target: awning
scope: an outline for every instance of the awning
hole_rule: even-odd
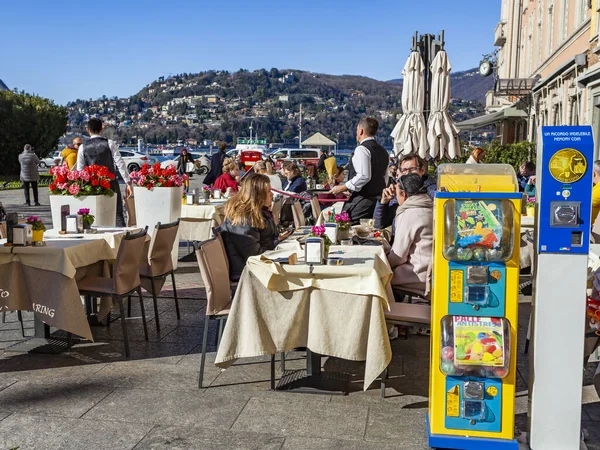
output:
[[[455,124],[459,129],[461,131],[470,131],[485,127],[504,120],[508,118],[526,118],[528,113],[514,107],[508,107],[497,112],[480,116],[461,122]]]
[[[335,146],[336,143],[319,132],[317,132],[302,142],[301,145],[306,146]]]

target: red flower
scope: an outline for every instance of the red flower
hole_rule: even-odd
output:
[[[52,183],[49,186],[49,190],[54,191],[56,190],[56,185]]]
[[[102,188],[109,189],[110,189],[110,182],[108,180],[102,179],[104,180],[100,180],[100,184]]]

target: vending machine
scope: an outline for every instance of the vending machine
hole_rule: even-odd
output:
[[[514,415],[516,364],[516,348],[519,269],[520,221],[522,202],[514,169],[508,164],[444,164],[438,168],[438,190],[435,201],[431,339],[430,396],[427,426],[430,447],[454,449],[518,449],[518,444],[514,437]]]

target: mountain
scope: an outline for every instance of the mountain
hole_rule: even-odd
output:
[[[248,136],[251,124],[254,134],[273,143],[298,145],[300,110],[302,105],[302,135],[304,139],[317,130],[345,147],[354,146],[356,125],[360,117],[367,115],[377,117],[381,126],[377,136],[381,143],[389,147],[393,143],[390,134],[401,111],[401,84],[375,80],[367,77],[351,75],[330,75],[297,70],[274,69],[249,71],[242,69],[236,72],[220,71],[209,71],[193,74],[181,74],[166,78],[162,77],[144,87],[135,95],[125,98],[102,98],[95,100],[77,100],[68,104],[69,116],[69,132],[83,134],[85,122],[92,116],[101,117],[109,129],[109,133],[124,143],[136,143],[141,137],[146,143],[157,144],[173,143],[180,140],[191,146],[206,140],[235,143],[238,136]],[[482,112],[482,106],[472,101],[454,99],[449,109],[458,122]]]
[[[494,89],[494,82],[493,77],[484,77],[479,74],[477,68],[464,71],[450,73],[451,83],[450,82],[451,97],[460,99],[474,101],[485,105],[485,98],[486,92]],[[392,79],[388,83],[402,84],[403,79]]]

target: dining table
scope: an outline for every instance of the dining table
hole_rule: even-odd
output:
[[[86,276],[110,276],[109,263],[115,260],[119,244],[128,231],[135,231],[140,228],[94,227],[95,234],[61,234],[56,230],[47,230],[44,235],[44,246],[6,246],[6,240],[0,240],[0,292],[5,294],[0,296],[0,312],[23,310],[34,312],[34,337],[7,348],[6,351],[27,352],[56,353],[65,350],[67,345],[64,341],[51,337],[50,326],[92,341],[93,337],[84,306],[81,300],[76,281]],[[99,319],[104,318],[112,308],[112,299],[106,298],[100,302]]]
[[[293,240],[281,244],[273,251],[249,258],[239,282],[215,360],[216,366],[225,369],[233,364],[236,359],[276,354],[306,347],[307,353],[306,369],[285,372],[276,389],[303,392],[344,394],[348,392],[348,375],[321,370],[321,355],[356,361],[365,361],[364,387],[365,391],[388,365],[391,359],[391,348],[384,314],[393,298],[391,287],[392,272],[382,246],[331,246],[329,254],[343,263],[339,265],[305,265],[300,243]],[[295,252],[299,262],[293,265],[280,263]]]

